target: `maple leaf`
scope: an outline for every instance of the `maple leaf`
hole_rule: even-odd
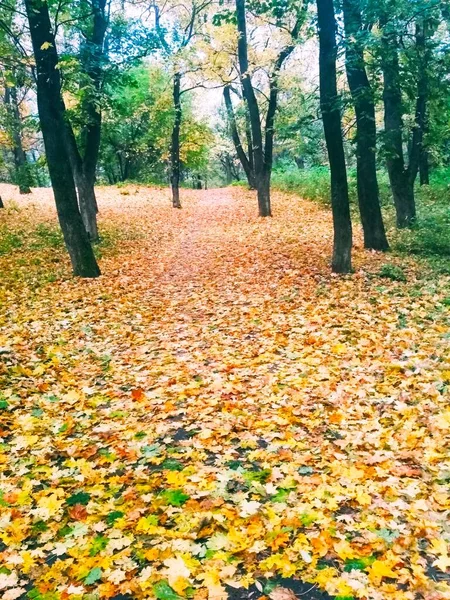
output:
[[[82,491],[75,494],[74,494],[67,498],[66,503],[70,506],[80,505],[84,506],[88,504],[90,500],[91,496],[89,493],[83,492]]]
[[[102,578],[102,572],[101,568],[97,567],[96,567],[92,569],[91,569],[86,577],[85,576],[84,583],[87,585],[91,585]]]
[[[181,506],[188,500],[190,496],[182,491],[184,490],[176,489],[169,489],[162,492],[161,496],[165,502],[169,505],[177,507]]]

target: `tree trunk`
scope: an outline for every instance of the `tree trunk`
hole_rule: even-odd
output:
[[[6,208],[5,207],[3,201],[0,195],[0,209]]]
[[[386,31],[386,26],[383,22],[384,28],[383,34],[382,65],[384,82],[383,91],[385,129],[384,134],[387,167],[396,210],[397,228],[407,228],[412,226],[416,217],[416,213],[414,193],[414,182],[411,183],[411,178],[408,170],[405,166],[403,148],[403,124],[402,111],[403,113],[398,52],[398,39],[395,31],[391,32]]]
[[[263,174],[258,178],[257,185],[257,195],[259,211],[259,216],[263,217],[272,216],[271,211],[270,186],[271,174],[272,173],[268,172]]]
[[[255,175],[251,166],[249,159],[246,154],[241,143],[233,108],[230,91],[230,86],[226,85],[223,91],[228,120],[231,134],[237,155],[247,178],[250,189],[255,189],[256,185],[255,179]]]
[[[88,40],[88,50],[84,64],[85,71],[92,81],[96,97],[90,97],[85,107],[88,117],[83,135],[84,139],[83,172],[87,194],[86,201],[94,204],[94,210],[98,214],[98,206],[95,192],[96,172],[100,148],[101,136],[102,115],[99,102],[95,101],[100,93],[103,73],[102,62],[105,58],[105,38],[109,20],[107,12],[107,0],[91,0],[93,11],[93,22],[92,35]],[[92,206],[88,209],[92,213]]]
[[[15,170],[13,180],[19,187],[20,194],[30,194],[32,180],[29,166],[25,152],[23,148],[22,137],[22,124],[16,86],[9,87],[5,86],[5,99],[6,109],[9,117],[13,147],[13,154]]]
[[[55,198],[58,216],[64,238],[70,257],[74,274],[83,277],[98,277],[100,272],[79,211],[71,166],[64,138],[61,134],[65,128],[64,107],[61,96],[61,84],[55,40],[51,27],[47,3],[40,0],[25,0],[26,9],[36,64],[38,109],[49,171]]]
[[[420,177],[420,185],[429,185],[430,182],[429,177],[429,156],[428,152],[426,148],[422,148],[420,159],[419,169]]]
[[[427,44],[428,24],[426,19],[416,23],[416,51],[418,55],[418,62],[419,68],[417,84],[417,96],[415,114],[415,124],[413,130],[409,156],[408,173],[413,187],[420,170],[421,176],[425,173],[425,179],[427,176],[427,164],[424,170],[424,156],[427,156],[424,144],[424,137],[427,125],[428,85],[428,73],[430,58]]]
[[[376,166],[376,128],[374,99],[373,94],[366,70],[364,58],[364,45],[361,41],[361,35],[363,31],[359,0],[343,0],[344,23],[346,39],[346,72],[355,110],[357,126],[357,186],[359,207],[364,236],[364,248],[382,251],[388,250],[389,246],[386,236],[380,205]]]
[[[252,142],[255,179],[257,190],[259,215],[263,217],[271,216],[270,197],[270,177],[269,180],[269,189],[267,189],[267,178],[264,172],[264,153],[262,132],[259,107],[249,73],[248,50],[246,24],[246,19],[245,0],[236,0],[236,12],[238,35],[238,52],[239,66],[244,98],[246,102],[249,116]]]
[[[338,101],[336,67],[337,48],[336,43],[336,24],[333,4],[333,0],[317,0],[318,23],[320,52],[319,56],[320,78],[320,102],[325,136],[331,172],[331,195],[334,231],[334,242],[332,264],[332,270],[336,273],[347,273],[351,271],[352,226],[350,215],[346,166],[342,135],[340,110]]]
[[[172,197],[172,203],[174,208],[181,208],[179,189],[180,175],[180,134],[182,114],[181,101],[181,73],[175,73],[173,83],[173,98],[175,115],[172,133],[171,146],[171,175]]]
[[[99,239],[97,219],[97,205],[95,196],[94,185],[89,182],[85,170],[85,164],[79,152],[73,130],[70,123],[66,120],[65,140],[74,180],[78,194],[78,203],[84,226],[91,242],[97,242]]]
[[[247,152],[250,171],[253,175],[252,185],[249,185],[250,189],[256,189],[256,184],[254,180],[254,155],[252,135],[249,115],[247,107],[245,107],[245,131],[247,148]]]

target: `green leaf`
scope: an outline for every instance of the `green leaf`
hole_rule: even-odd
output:
[[[91,497],[92,496],[88,493],[84,492],[79,492],[75,494],[74,494],[67,499],[66,502],[69,506],[80,505],[87,505]]]
[[[4,410],[8,409],[9,405],[7,401],[5,400],[0,400],[0,410]]]
[[[161,465],[161,469],[166,469],[170,471],[181,471],[184,469],[184,465],[182,463],[175,459],[165,459]]]
[[[271,469],[261,469],[263,470],[253,471],[248,471],[243,474],[244,479],[248,481],[255,481],[261,483],[266,483],[271,474]]]
[[[273,502],[285,502],[290,492],[289,490],[284,489],[280,488],[275,495],[271,496],[270,500]]]
[[[87,585],[91,585],[102,578],[102,570],[98,567],[94,567],[89,573],[83,582]]]
[[[176,489],[169,489],[162,493],[163,498],[167,504],[172,506],[179,507],[183,505],[190,497],[189,495],[185,494],[182,490]]]
[[[161,452],[160,446],[157,444],[153,444],[155,445],[146,446],[142,447],[141,450],[142,454],[147,457],[154,457],[158,456]]]
[[[92,546],[89,552],[90,557],[91,556],[95,556],[105,549],[108,544],[109,540],[110,539],[106,537],[101,535],[97,535],[93,540]]]
[[[115,521],[123,517],[124,513],[120,511],[113,511],[107,515],[106,520],[107,524],[111,526],[114,525]]]
[[[313,473],[314,472],[312,468],[307,466],[303,466],[298,469],[298,473],[301,475],[309,475]]]
[[[383,528],[379,530],[375,530],[375,533],[386,542],[389,543],[393,543],[400,535],[401,534],[397,531],[393,531],[389,529]]]
[[[180,596],[172,589],[166,580],[162,580],[153,586],[153,590],[154,594],[158,600],[179,600]]]
[[[375,556],[366,557],[349,559],[345,559],[345,564],[344,571],[349,572],[353,570],[358,570],[362,571],[372,564],[375,560]]]

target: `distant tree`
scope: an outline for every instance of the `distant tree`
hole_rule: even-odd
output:
[[[14,162],[14,169],[12,179],[19,187],[20,194],[30,194],[33,181],[23,142],[23,125],[21,111],[21,100],[19,97],[19,89],[15,81],[10,78],[5,78],[4,97],[4,101],[7,117],[7,127],[10,139]]]
[[[155,1],[152,5],[155,15],[155,26],[165,57],[170,63],[173,72],[172,77],[172,95],[174,112],[170,151],[172,202],[173,208],[181,208],[180,194],[179,189],[180,185],[181,167],[180,155],[181,129],[183,113],[182,96],[187,90],[183,85],[183,77],[190,71],[187,49],[194,41],[198,35],[202,26],[205,12],[212,0],[185,0],[174,4],[163,2],[164,12],[162,13],[160,5]],[[161,22],[162,16],[168,16],[170,24]]]
[[[231,97],[231,85],[226,84],[223,89],[224,100],[226,108],[230,133],[235,149],[237,155],[247,178],[248,184],[250,189],[256,189],[256,179],[253,161],[253,150],[251,140],[251,132],[248,136],[250,139],[250,143],[247,143],[247,152],[244,148],[241,139],[236,120],[236,118]]]
[[[263,217],[271,216],[270,185],[273,162],[273,153],[275,126],[275,116],[277,108],[279,87],[278,85],[280,73],[284,63],[294,50],[296,42],[305,19],[305,6],[303,2],[299,3],[293,2],[287,12],[284,6],[280,6],[276,3],[269,5],[265,3],[252,3],[253,10],[274,19],[277,27],[283,26],[284,30],[288,29],[289,40],[276,56],[269,78],[269,89],[264,131],[261,122],[261,111],[252,80],[252,75],[249,60],[247,26],[246,0],[236,0],[236,19],[238,35],[237,50],[239,75],[249,115],[253,155],[254,174],[258,200],[259,215]],[[286,19],[289,23],[289,16],[293,24],[286,27]]]
[[[100,163],[102,171],[110,183],[128,180],[161,183],[167,182],[167,172],[170,168],[170,151],[174,109],[172,101],[171,75],[159,66],[149,67],[143,64],[123,73],[121,77],[116,77],[105,91],[108,101],[104,111],[104,116]],[[212,135],[208,127],[197,120],[194,113],[194,100],[187,92],[183,97],[183,118],[180,129],[180,179],[188,173],[205,172]]]
[[[331,173],[331,197],[334,231],[334,239],[332,263],[332,270],[336,273],[349,273],[351,268],[352,228],[350,214],[346,166],[342,135],[340,105],[337,87],[336,59],[337,57],[336,28],[333,0],[317,0],[318,27],[320,51],[319,57],[320,77],[320,100],[324,130],[328,153]]]

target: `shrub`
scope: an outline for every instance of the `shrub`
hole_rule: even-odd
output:
[[[394,281],[406,282],[406,277],[401,267],[391,264],[387,263],[382,265],[381,269],[379,270],[378,275],[381,277],[390,279]]]

